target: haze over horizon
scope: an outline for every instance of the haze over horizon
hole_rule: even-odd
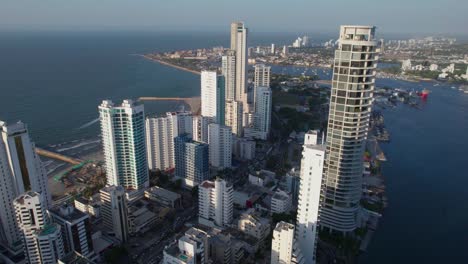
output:
[[[36,1],[32,0],[14,1],[0,0],[0,30],[14,31],[19,30],[102,31],[128,30],[135,31],[226,31],[230,22],[237,20],[244,21],[250,29],[256,32],[312,32],[331,33],[336,32],[340,24],[355,24],[376,25],[383,34],[403,34],[468,35],[465,26],[468,21],[466,14],[468,7],[468,1],[447,0],[443,1],[396,0],[377,3],[371,0],[357,0],[353,1],[337,0],[316,3],[311,1],[291,0],[287,2],[275,0],[265,1],[255,1],[241,0],[220,2],[213,0],[204,0],[192,1],[184,0],[159,2],[148,0],[135,1],[123,0],[104,0],[98,1],[88,0],[72,1],[46,0]]]

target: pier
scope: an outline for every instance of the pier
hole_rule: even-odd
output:
[[[73,165],[78,165],[83,163],[84,161],[82,160],[66,156],[65,155],[50,151],[46,150],[36,147],[35,150],[38,155],[54,159],[63,161],[69,163]]]

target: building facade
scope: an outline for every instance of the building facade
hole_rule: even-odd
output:
[[[311,264],[315,263],[315,255],[318,233],[317,234],[320,197],[325,156],[325,146],[318,143],[318,131],[310,131],[306,133],[302,154],[300,175],[299,198],[296,226],[297,236],[297,242],[306,262]]]
[[[61,230],[65,254],[76,252],[85,257],[90,257],[94,254],[93,249],[93,243],[91,237],[91,223],[88,214],[82,212],[67,204],[66,204],[52,208],[49,211],[53,221],[61,226]]]
[[[214,181],[204,181],[199,187],[199,223],[208,226],[212,226],[214,224],[218,226],[227,226],[231,224],[233,219],[233,189],[232,185],[221,179],[217,179]]]
[[[180,179],[184,180],[185,186],[193,187],[199,184],[203,181],[209,178],[209,146],[205,143],[194,141],[191,138],[188,134],[184,134],[174,139],[175,149],[175,176]]]
[[[283,221],[278,222],[273,232],[271,254],[271,264],[290,264],[294,262],[292,262],[293,256],[294,232],[295,228],[294,225]]]
[[[214,122],[220,124],[224,124],[225,114],[225,79],[223,75],[218,75],[216,71],[201,71],[201,116],[210,118]]]
[[[210,118],[199,115],[197,116],[193,116],[193,137],[192,135],[193,140],[200,142],[208,143],[208,125],[213,122]]]
[[[254,129],[258,134],[257,138],[264,140],[268,138],[270,132],[271,122],[272,100],[272,90],[268,87],[257,87],[256,90],[255,114],[254,119]]]
[[[233,50],[228,50],[226,54],[222,57],[222,75],[224,76],[225,80],[225,99],[226,101],[230,100],[231,101],[235,100],[236,96],[236,82],[235,84],[236,78],[236,52]]]
[[[231,127],[232,133],[239,137],[242,137],[243,133],[243,103],[239,101],[226,101],[226,102],[225,125]]]
[[[15,210],[13,206],[13,200],[21,194],[30,191],[39,193],[43,196],[42,205],[47,209],[51,203],[51,196],[47,187],[47,174],[43,165],[39,157],[35,151],[35,145],[30,139],[27,127],[24,123],[20,122],[13,124],[8,124],[0,120],[0,177],[1,181],[0,186],[0,203],[2,210],[0,210],[0,238],[3,245],[13,252],[21,252],[21,234],[16,221]]]
[[[120,240],[121,243],[126,243],[128,239],[129,232],[128,209],[127,201],[125,195],[125,189],[121,186],[107,186],[100,190],[101,204],[101,213],[103,222],[105,227],[110,230],[114,233],[116,238]]]
[[[23,245],[26,258],[29,263],[57,263],[59,259],[63,258],[65,255],[60,225],[51,222],[44,204],[44,200],[41,194],[34,192],[27,192],[17,197],[13,202],[15,208],[18,224],[23,236]]]
[[[214,123],[209,124],[208,130],[209,158],[210,164],[218,169],[231,168],[232,164],[232,150],[233,138],[232,133],[230,127]]]
[[[335,53],[334,67],[327,133],[326,159],[324,169],[324,185],[320,217],[321,226],[339,232],[352,232],[358,227],[360,202],[362,191],[363,157],[368,130],[374,91],[376,62],[378,58],[376,52],[377,41],[374,39],[375,27],[369,26],[342,26],[340,32],[339,46]]]
[[[120,106],[115,106],[111,100],[104,100],[99,107],[101,126],[102,141],[107,179],[107,185],[123,186],[126,190],[139,190],[149,186],[147,154],[146,149],[145,120],[143,105],[137,104],[130,100],[124,100]]]
[[[247,49],[247,39],[248,31],[243,22],[233,22],[231,25],[231,50],[235,51],[236,73],[235,83],[236,87],[235,94],[235,100],[243,102],[244,106],[244,112],[248,112],[247,95],[247,70],[246,72],[248,58]]]
[[[253,99],[254,105],[255,107],[256,97],[256,88],[259,87],[270,87],[270,79],[271,67],[263,64],[256,64],[254,67],[254,90],[253,94],[254,98]]]

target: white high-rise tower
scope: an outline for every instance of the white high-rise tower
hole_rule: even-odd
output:
[[[48,213],[45,207],[43,197],[41,194],[34,192],[27,192],[17,197],[13,202],[15,209],[18,223],[23,236],[23,241],[26,258],[29,263],[48,264],[56,263],[65,256],[64,246],[62,238],[61,227],[59,224],[53,223],[50,221]]]
[[[233,50],[229,50],[226,55],[222,56],[222,74],[225,78],[225,97],[226,101],[229,100],[235,100],[236,98],[236,52]]]
[[[145,124],[144,109],[143,105],[134,103],[132,100],[124,100],[121,106],[115,106],[111,100],[104,100],[99,107],[103,148],[107,180],[108,185],[122,186],[128,190],[138,190],[149,186],[148,175],[148,167],[146,147]]]
[[[231,50],[235,50],[236,61],[236,74],[235,83],[236,87],[235,94],[235,100],[243,102],[244,106],[244,113],[248,112],[247,101],[247,72],[246,70],[248,58],[247,51],[247,37],[248,31],[243,22],[233,22],[231,25]]]
[[[224,76],[218,76],[217,71],[201,71],[201,115],[209,118],[214,122],[220,124],[224,124],[225,116],[225,85]]]
[[[0,224],[0,238],[2,243],[10,250],[16,253],[21,249],[21,234],[17,226],[13,201],[19,195],[28,191],[40,193],[43,197],[42,204],[47,209],[51,203],[51,196],[48,191],[47,180],[47,174],[43,165],[39,157],[36,153],[34,144],[30,139],[27,127],[24,123],[20,122],[14,124],[10,124],[0,121],[0,177],[1,181],[0,186]]]
[[[232,185],[221,179],[217,179],[214,181],[205,181],[200,184],[199,189],[199,223],[204,225],[211,226],[214,224],[218,226],[228,226],[233,221],[233,189]]]
[[[271,264],[292,264],[294,259],[293,255],[294,249],[294,232],[295,228],[294,225],[283,221],[278,222],[273,232],[271,254]]]
[[[208,133],[209,155],[209,160],[211,165],[218,168],[218,169],[231,168],[232,164],[232,143],[233,141],[231,128],[230,127],[214,123],[208,125]]]
[[[331,230],[342,232],[353,232],[358,226],[358,215],[362,190],[363,157],[368,130],[375,83],[375,73],[377,57],[376,50],[377,42],[374,37],[376,27],[370,26],[341,26],[338,50],[335,51],[334,67],[327,133],[326,157],[322,195],[322,202],[320,216],[320,225]]]
[[[301,251],[304,257],[305,263],[315,264],[315,253],[317,237],[318,214],[320,202],[320,196],[324,161],[325,157],[325,146],[318,144],[318,131],[310,131],[306,133],[302,154],[300,177],[299,200],[297,214],[296,228],[297,233],[296,240]]]
[[[243,103],[238,101],[226,101],[226,102],[225,125],[231,127],[232,131],[232,133],[240,137],[243,135]]]

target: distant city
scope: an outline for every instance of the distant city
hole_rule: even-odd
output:
[[[248,263],[299,264],[330,263],[356,263],[358,256],[368,248],[388,205],[382,166],[387,159],[379,145],[392,139],[380,109],[395,108],[403,104],[416,111],[422,108],[432,92],[427,89],[406,89],[391,87],[376,87],[375,78],[415,82],[422,81],[445,82],[468,94],[468,57],[465,46],[452,38],[437,37],[403,40],[378,40],[375,26],[344,25],[337,29],[337,38],[318,43],[305,34],[292,41],[290,45],[248,47],[249,31],[243,21],[230,24],[230,46],[140,54],[146,60],[200,75],[200,97],[149,97],[129,98],[119,102],[106,99],[95,107],[99,117],[102,154],[92,158],[75,156],[37,147],[25,122],[0,122],[0,196],[3,209],[0,213],[0,259],[5,263],[159,263],[167,264]],[[178,101],[184,106],[181,110],[149,115],[145,111],[145,102]],[[65,170],[48,173],[40,156],[69,164]]]

